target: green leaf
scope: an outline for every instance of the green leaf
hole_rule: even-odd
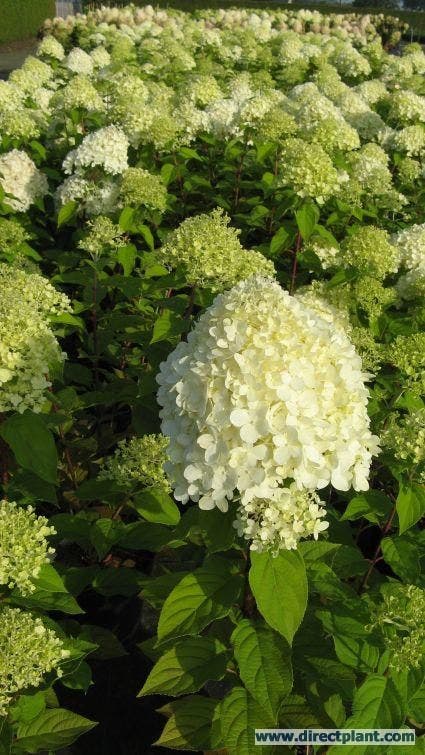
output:
[[[127,244],[118,248],[117,253],[117,258],[118,262],[122,265],[124,271],[124,275],[128,277],[134,268],[135,264],[137,251],[135,246],[132,244]]]
[[[118,223],[121,229],[126,232],[132,230],[135,211],[133,208],[126,206],[121,212]]]
[[[424,487],[413,482],[410,486],[401,485],[397,497],[396,506],[399,522],[399,533],[402,534],[412,527],[420,519],[425,515],[425,491]]]
[[[208,680],[219,680],[225,675],[227,662],[227,652],[225,647],[217,640],[207,637],[191,637],[177,643],[177,645],[164,653],[152,669],[139,695],[156,694],[165,694],[175,696],[198,691]]]
[[[296,222],[301,235],[304,241],[308,241],[314,230],[320,214],[316,206],[311,203],[305,203],[295,214]]]
[[[174,588],[189,572],[183,571],[174,571],[155,578],[148,577],[142,589],[142,596],[150,605],[159,610],[162,606],[168,596]]]
[[[216,711],[218,703],[215,699],[194,695],[172,702],[168,707],[171,714],[159,739],[154,744],[173,749],[196,752],[210,750],[213,746],[214,732],[217,728]]]
[[[268,752],[260,746],[256,745],[254,732],[256,728],[268,728],[273,726],[275,722],[268,713],[264,711],[244,687],[236,687],[221,701],[219,713],[222,741],[228,755],[251,755],[255,750],[255,753]]]
[[[59,228],[70,223],[70,221],[74,220],[76,215],[78,204],[75,200],[71,200],[61,207],[58,214],[57,227]]]
[[[21,695],[18,699],[16,703],[10,710],[11,717],[14,722],[23,723],[27,723],[31,721],[43,712],[46,707],[46,702],[44,692],[38,691],[33,694]]]
[[[269,625],[284,636],[290,645],[301,622],[305,612],[307,603],[308,589],[305,566],[302,556],[296,551],[282,551],[275,557],[268,553],[252,553],[252,564],[249,576],[249,582],[259,610]]]
[[[413,533],[409,532],[402,536],[386,537],[381,542],[381,547],[384,558],[387,563],[397,575],[407,582],[415,584],[421,579],[420,566],[421,547],[414,539]]]
[[[383,493],[376,490],[371,490],[352,498],[341,518],[341,521],[349,520],[353,521],[362,517],[371,522],[378,524],[381,518],[388,518],[392,507],[392,501]]]
[[[289,235],[285,228],[282,225],[274,235],[270,243],[270,254],[273,256],[279,254],[286,246],[289,236]]]
[[[389,677],[372,674],[365,681],[356,691],[353,701],[353,713],[346,723],[346,728],[397,728],[402,724],[404,717],[404,711],[403,702],[393,682]]]
[[[165,309],[159,316],[154,325],[152,338],[149,344],[153,344],[162,341],[171,339],[182,334],[187,329],[188,325],[187,321],[183,320],[179,314],[169,309]]]
[[[158,630],[159,643],[171,637],[177,637],[197,633],[214,620],[226,616],[234,604],[238,602],[241,594],[243,583],[242,575],[237,573],[237,569],[232,562],[218,556],[211,556],[205,560],[203,566],[184,577],[172,591],[165,602],[159,619]]]
[[[86,692],[93,682],[92,681],[92,675],[90,667],[87,662],[81,661],[78,666],[73,672],[66,674],[61,678],[61,683],[66,687],[75,690],[81,690]]]
[[[334,636],[335,651],[338,658],[345,665],[367,673],[376,670],[382,650],[378,645],[363,639],[342,635]]]
[[[276,720],[280,706],[284,698],[290,693],[293,684],[290,646],[281,636],[265,625],[252,623],[245,618],[236,627],[231,638],[237,663],[239,668],[239,675],[245,686],[252,696],[271,717]]]
[[[4,422],[0,426],[0,434],[12,450],[19,465],[33,472],[39,477],[49,483],[57,484],[57,452],[53,436],[40,415],[27,411],[22,414],[13,414]]]
[[[144,517],[147,521],[167,525],[177,525],[180,519],[180,512],[178,507],[169,495],[163,490],[159,488],[150,488],[134,496],[133,503],[134,507],[140,515]]]
[[[72,744],[77,738],[97,725],[95,722],[64,709],[57,708],[46,710],[34,720],[18,727],[16,744],[26,753],[36,753],[42,750],[57,750]]]
[[[154,251],[155,244],[154,243],[154,239],[152,234],[148,226],[143,224],[137,226],[137,230],[139,234],[143,237],[147,245],[151,251]]]
[[[138,593],[142,586],[142,574],[135,569],[125,567],[115,568],[109,567],[101,570],[96,576],[93,582],[93,588],[101,594],[107,597],[118,595],[129,597]]]
[[[103,559],[113,546],[115,544],[119,541],[124,529],[124,524],[121,522],[113,520],[109,518],[101,518],[94,522],[90,530],[90,540],[95,549],[99,559]]]
[[[212,510],[201,510],[199,506],[195,505],[185,511],[174,533],[176,538],[180,538],[187,539],[198,544],[201,543],[205,545],[209,553],[214,553],[229,550],[234,543],[237,537],[236,531],[233,525],[235,518],[235,512],[231,506],[227,512],[223,512],[216,508]]]
[[[71,614],[79,614],[84,613],[73,596],[69,594],[62,579],[52,565],[48,564],[42,564],[38,577],[32,580],[35,587],[34,592],[24,598],[19,593],[16,589],[12,592],[13,603],[21,606],[46,610],[56,610]]]

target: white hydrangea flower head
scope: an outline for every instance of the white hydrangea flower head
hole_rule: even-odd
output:
[[[244,506],[255,498],[266,499],[289,477],[301,489],[319,489],[331,484],[338,490],[367,490],[370,461],[378,451],[378,439],[370,433],[367,411],[368,393],[360,359],[346,334],[326,320],[297,297],[290,295],[271,279],[254,276],[214,299],[214,303],[201,317],[185,343],[181,342],[160,367],[158,399],[161,406],[162,430],[170,439],[166,469],[177,499],[186,502],[191,499],[206,509],[217,507],[224,511],[237,490]]]
[[[42,683],[44,675],[56,669],[58,678],[62,675],[60,664],[71,654],[63,646],[62,640],[57,636],[53,630],[45,626],[41,618],[20,609],[6,606],[0,609],[0,715],[7,715],[9,705],[22,691],[31,687],[37,687]]]
[[[46,35],[41,41],[37,49],[37,56],[42,57],[44,56],[53,58],[60,61],[64,59],[65,55],[64,49],[61,43],[52,35]]]
[[[102,69],[108,66],[111,61],[111,57],[108,51],[102,46],[99,46],[90,51],[90,56],[96,69]]]
[[[129,142],[123,131],[115,125],[110,125],[88,134],[77,148],[69,153],[63,162],[63,169],[68,176],[73,173],[82,174],[89,168],[100,167],[108,174],[122,174],[128,167],[127,153],[129,146]]]
[[[49,326],[48,319],[51,314],[69,311],[70,307],[67,297],[56,291],[46,279],[36,273],[28,273],[11,265],[0,264],[0,412],[17,411],[21,413],[28,408],[36,412],[40,412],[45,401],[45,391],[51,384],[47,378],[52,366],[62,363],[65,355],[60,351],[58,343]]]
[[[6,194],[11,195],[5,198],[6,203],[15,210],[19,212],[25,212],[38,199],[44,196],[48,191],[48,183],[47,178],[36,166],[29,156],[21,150],[14,149],[0,156],[0,184]]]
[[[35,589],[33,581],[39,574],[41,566],[50,561],[50,556],[55,552],[53,548],[49,548],[46,538],[56,533],[54,527],[49,526],[46,518],[42,516],[37,517],[32,507],[18,507],[16,503],[3,500],[0,503],[0,584],[12,588],[16,587],[23,596],[31,594]]]
[[[267,276],[275,276],[274,264],[259,252],[244,249],[239,240],[240,231],[230,226],[230,217],[223,213],[220,207],[211,212],[186,218],[177,229],[171,232],[163,245],[158,251],[159,260],[171,269],[181,266],[185,268],[188,281],[193,285],[208,287],[216,292],[229,288],[237,282],[257,273]]]
[[[89,76],[93,73],[94,67],[94,61],[90,55],[80,48],[73,48],[69,53],[66,59],[66,67],[71,71],[78,74],[84,74]]]
[[[251,541],[249,549],[259,552],[266,550],[276,554],[281,550],[287,550],[296,549],[299,540],[312,536],[316,541],[321,532],[325,531],[330,524],[322,518],[326,515],[324,504],[314,491],[298,489],[294,482],[288,487],[275,489],[268,499],[254,499],[244,506],[240,506],[234,525],[238,532],[239,536]]]

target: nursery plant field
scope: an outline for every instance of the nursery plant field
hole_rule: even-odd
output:
[[[398,22],[351,14],[338,16],[303,10],[208,9],[192,14],[149,7],[99,9],[82,16],[47,22],[37,52],[0,84],[0,632],[0,755],[31,753],[148,753],[170,751],[247,755],[280,751],[255,742],[255,728],[404,729],[417,735],[413,746],[315,746],[317,753],[424,753],[425,541],[425,404],[425,306],[425,54],[417,43],[391,54],[403,28]],[[130,724],[117,724],[114,740],[108,727],[111,708],[121,702]],[[157,708],[162,716],[162,732],[155,729]]]

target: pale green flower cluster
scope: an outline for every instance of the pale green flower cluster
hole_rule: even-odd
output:
[[[79,248],[86,251],[95,258],[101,255],[115,250],[126,243],[123,239],[124,233],[120,227],[108,218],[103,216],[99,216],[87,223],[89,231],[78,243]]]
[[[56,116],[60,116],[61,111],[66,110],[71,110],[74,108],[82,108],[90,112],[102,112],[106,109],[103,100],[94,85],[86,75],[78,74],[72,78],[69,82],[54,95],[52,99],[52,105],[59,111]]]
[[[53,630],[44,625],[42,619],[28,612],[6,606],[0,609],[0,715],[6,715],[9,706],[20,693],[31,687],[37,687],[42,683],[44,675],[54,670],[59,678],[62,674],[60,665],[69,655],[69,651],[65,650],[62,641]]]
[[[387,232],[373,226],[361,226],[353,233],[345,238],[341,245],[341,261],[344,267],[355,267],[363,274],[381,280],[389,274],[397,271],[399,266],[399,255],[396,247],[391,244]]]
[[[296,549],[299,540],[313,536],[316,541],[320,534],[328,528],[329,523],[322,518],[326,515],[325,505],[314,491],[300,490],[294,483],[288,488],[277,488],[268,499],[254,499],[249,503],[239,508],[234,525],[239,535],[251,541],[250,549],[259,552],[266,550],[275,555],[281,550]]]
[[[123,487],[130,488],[136,485],[159,488],[167,492],[171,489],[165,475],[164,468],[167,456],[168,439],[161,435],[150,434],[139,438],[135,437],[128,440],[120,440],[113,456],[106,459],[99,474],[98,479],[112,480]]]
[[[138,207],[143,206],[153,210],[165,211],[167,200],[167,190],[160,176],[153,174],[142,168],[128,168],[123,174],[120,189],[120,195],[123,205],[126,205]]]
[[[392,415],[385,431],[382,435],[382,441],[385,447],[391,450],[397,459],[408,463],[409,467],[423,465],[425,461],[425,409],[419,409],[409,414],[405,414],[400,418],[397,414]]]
[[[413,585],[404,585],[398,584],[385,591],[383,598],[379,605],[374,606],[372,622],[369,628],[370,630],[379,628],[384,636],[386,648],[389,656],[389,668],[394,672],[400,672],[406,669],[417,668],[423,663],[425,648],[425,590]]]
[[[20,252],[23,244],[29,239],[29,235],[19,222],[14,219],[0,218],[0,253],[6,257],[10,262]]]
[[[42,57],[44,56],[49,58],[53,58],[59,61],[63,60],[65,56],[65,52],[62,45],[54,36],[50,35],[46,35],[41,41],[37,49],[37,56]]]
[[[29,408],[36,412],[40,411],[44,402],[45,391],[51,384],[47,378],[52,367],[61,363],[64,357],[48,323],[50,315],[69,310],[69,302],[66,296],[57,292],[49,282],[37,273],[28,273],[13,266],[0,264],[0,412],[17,411],[22,413]]]
[[[51,556],[54,552],[54,548],[49,548],[47,538],[55,533],[55,528],[48,525],[48,521],[45,517],[36,515],[34,510],[31,506],[24,508],[20,507],[14,502],[4,500],[0,502],[0,585],[12,588],[16,587],[23,596],[28,595],[35,591],[33,581],[38,575],[43,564],[49,562]]]
[[[425,389],[425,332],[404,335],[398,336],[389,348],[389,361],[408,377],[405,382],[405,387],[409,387],[418,394],[422,394]]]
[[[279,178],[282,185],[286,186],[290,185],[298,196],[314,198],[319,204],[323,204],[327,199],[339,193],[341,182],[344,180],[333,165],[332,161],[323,148],[317,144],[310,144],[300,138],[291,138],[284,143],[282,152]]]
[[[209,287],[215,291],[221,291],[254,274],[275,275],[273,263],[258,252],[244,249],[239,240],[240,231],[230,226],[230,218],[219,208],[210,213],[187,218],[177,229],[172,232],[158,252],[159,259],[165,265],[172,269],[182,266],[185,269],[189,284]]]

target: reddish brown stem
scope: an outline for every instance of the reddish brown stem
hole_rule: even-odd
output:
[[[362,580],[359,590],[359,595],[363,592],[367,585],[369,579],[376,565],[381,559],[381,547],[382,541],[391,528],[393,520],[395,515],[396,509],[395,505],[394,505],[389,516],[387,521],[381,531],[381,537],[374,554],[368,570]]]
[[[296,243],[293,252],[293,259],[292,268],[291,281],[289,291],[292,294],[294,290],[296,280],[297,268],[298,261],[297,260],[297,256],[300,250],[302,243],[302,238],[300,233],[298,232],[296,239]]]

